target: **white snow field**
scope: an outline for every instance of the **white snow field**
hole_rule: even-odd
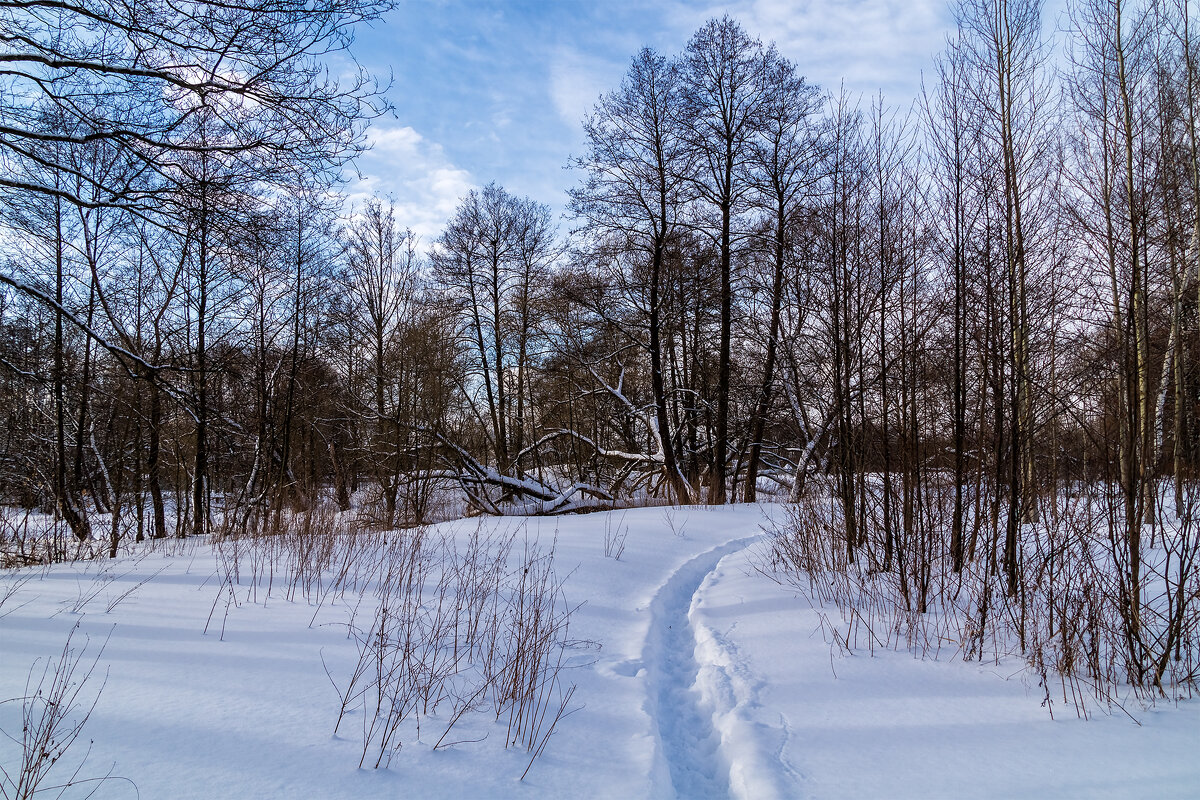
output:
[[[342,702],[330,679],[344,685],[359,657],[346,623],[370,617],[371,596],[350,592],[318,602],[244,580],[229,591],[213,545],[195,540],[134,557],[0,573],[0,701],[0,729],[20,740],[22,698],[67,642],[88,647],[75,678],[100,654],[80,697],[85,708],[100,693],[81,737],[53,769],[44,785],[75,778],[114,777],[70,788],[63,797],[138,798],[499,798],[1152,797],[1200,797],[1200,701],[1127,708],[1140,725],[1121,712],[1099,710],[1089,722],[1059,705],[1052,720],[1020,662],[920,661],[904,651],[841,656],[822,637],[819,612],[751,567],[768,507],[739,506],[720,508],[652,508],[559,518],[495,519],[443,524],[436,530],[462,539],[480,524],[497,529],[521,526],[514,554],[528,537],[547,548],[557,535],[554,565],[573,613],[563,682],[578,687],[544,751],[521,781],[530,757],[523,746],[505,749],[506,725],[484,710],[453,727],[454,747],[433,748],[448,721],[435,714],[399,729],[400,748],[384,769],[361,768],[363,713],[353,710],[333,735]],[[20,760],[20,744],[0,736],[0,765],[11,773]],[[627,533],[620,559],[605,557],[605,539]]]

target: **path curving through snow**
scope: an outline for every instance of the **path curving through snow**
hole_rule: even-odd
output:
[[[641,659],[647,670],[650,712],[657,726],[658,760],[665,763],[671,787],[659,786],[657,794],[688,798],[730,798],[729,762],[722,752],[720,732],[713,725],[714,709],[696,686],[701,669],[696,657],[697,640],[689,616],[694,597],[706,578],[724,557],[747,547],[761,537],[756,535],[734,540],[695,556],[678,568],[658,591],[651,603],[651,622]]]
[[[331,737],[344,687],[360,657],[359,643],[346,629],[372,619],[378,601],[371,581],[322,602],[246,596],[253,575],[285,575],[286,560],[244,569],[238,603],[223,611],[227,556],[200,538],[134,545],[117,559],[0,570],[0,699],[25,697],[46,668],[53,669],[69,635],[80,648],[90,636],[85,662],[106,647],[80,697],[98,699],[82,732],[91,749],[67,752],[57,766],[84,779],[111,773],[95,794],[113,800],[245,797],[262,799],[387,800],[407,794],[435,800],[501,796],[528,800],[708,797],[767,800],[801,797],[1010,797],[1195,799],[1200,779],[1200,699],[1130,709],[1142,725],[1101,706],[1088,722],[1063,713],[1052,721],[1021,658],[978,663],[920,660],[907,651],[878,650],[869,657],[840,657],[825,636],[829,625],[845,625],[836,608],[813,607],[804,594],[759,575],[752,535],[777,508],[733,505],[709,508],[646,508],[564,517],[470,519],[431,527],[428,534],[462,550],[476,537],[517,535],[554,546],[572,608],[568,682],[578,686],[571,714],[560,719],[547,748],[530,769],[526,749],[510,747],[490,714],[466,715],[450,735],[460,744],[432,749],[448,720],[444,715],[420,732],[406,721],[404,745],[387,770],[361,770],[363,706],[340,735]],[[20,763],[24,703],[0,703],[1,764]],[[604,537],[615,527],[630,534],[621,560],[604,556]],[[204,634],[216,598],[226,635]],[[81,797],[98,785],[78,783],[63,798]],[[385,557],[371,546],[360,558]]]

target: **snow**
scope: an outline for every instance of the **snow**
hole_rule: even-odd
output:
[[[690,608],[700,584],[725,555],[746,548],[756,537],[735,540],[697,555],[676,570],[657,593],[651,605],[650,627],[643,651],[642,663],[647,669],[649,711],[656,724],[656,764],[665,764],[669,772],[669,785],[679,797],[721,797],[729,794],[729,768],[720,749],[722,738],[714,728],[714,705],[699,686],[701,662],[696,659],[697,639],[690,621]],[[655,776],[660,791],[666,796],[667,781],[660,769]]]
[[[742,550],[725,557],[705,580],[691,609],[706,670],[705,693],[725,698],[721,727],[736,756],[732,796],[741,797],[1057,797],[1195,797],[1200,786],[1200,703],[1164,704],[1150,710],[1126,706],[1141,726],[1119,710],[1099,713],[1088,721],[1078,719],[1071,708],[1056,703],[1054,720],[1041,704],[1043,693],[1018,662],[921,661],[906,652],[880,651],[844,656],[821,636],[822,614],[755,572],[753,552]]]
[[[900,651],[845,656],[825,642],[819,611],[752,568],[767,507],[736,506],[720,508],[648,508],[569,517],[485,520],[483,524],[555,548],[555,568],[573,613],[563,681],[577,687],[566,716],[522,782],[529,755],[522,747],[504,748],[505,726],[484,712],[460,723],[451,738],[484,740],[433,750],[446,720],[430,717],[419,731],[404,727],[401,747],[385,770],[360,769],[362,714],[353,715],[332,735],[341,702],[329,679],[344,681],[359,656],[346,622],[368,618],[374,595],[351,592],[310,602],[279,587],[253,589],[245,575],[230,589],[212,545],[195,539],[108,561],[0,573],[0,599],[15,587],[0,609],[0,700],[23,696],[30,673],[56,658],[74,625],[73,645],[88,644],[83,666],[100,656],[82,697],[100,695],[82,736],[57,772],[63,780],[86,753],[79,777],[121,776],[100,785],[97,798],[181,798],[586,797],[750,797],[1194,796],[1200,781],[1200,702],[1130,709],[1140,726],[1118,711],[1082,721],[1059,705],[1052,720],[1020,662],[922,661]],[[21,702],[0,704],[0,729],[20,737]],[[604,557],[605,530],[628,530],[621,560]],[[466,538],[479,522],[439,524],[435,532]],[[11,771],[19,749],[0,737],[0,765]]]

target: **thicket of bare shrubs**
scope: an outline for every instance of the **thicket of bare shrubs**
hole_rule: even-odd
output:
[[[96,558],[104,549],[104,542],[92,539],[82,541],[76,538],[68,526],[60,519],[54,519],[35,513],[30,509],[0,507],[0,569],[13,568]]]
[[[895,532],[892,564],[885,568],[881,490],[877,485],[858,528],[864,538],[848,549],[843,511],[835,498],[817,495],[790,509],[787,519],[776,527],[760,564],[764,572],[804,594],[822,613],[825,637],[840,650],[909,649],[925,658],[956,657],[969,661],[1019,657],[1033,670],[1050,711],[1059,700],[1084,717],[1099,705],[1117,707],[1129,693],[1143,701],[1191,697],[1200,677],[1200,529],[1195,516],[1197,495],[1190,486],[1180,513],[1162,513],[1142,554],[1142,569],[1136,592],[1130,592],[1119,494],[1103,484],[1081,484],[1054,500],[1044,497],[1037,521],[1021,525],[1016,592],[1009,592],[1003,563],[1004,530],[988,512],[991,501],[982,496],[977,515],[968,517],[965,561],[959,573],[953,567],[947,487],[927,484],[914,500],[918,512],[912,525]],[[1125,600],[1136,596],[1136,608]]]
[[[323,606],[338,600],[353,611],[346,630],[357,648],[357,658],[347,675],[326,666],[340,703],[333,733],[338,733],[349,717],[358,717],[362,744],[359,766],[386,767],[408,738],[428,739],[438,749],[481,738],[477,724],[461,739],[455,732],[469,716],[490,716],[504,731],[506,747],[523,747],[531,756],[527,769],[544,750],[558,722],[569,713],[574,690],[563,674],[570,649],[587,646],[568,637],[571,612],[554,566],[554,545],[542,546],[517,527],[495,529],[478,524],[463,540],[421,526],[388,532],[363,527],[328,505],[303,514],[282,513],[265,519],[263,528],[231,531],[214,542],[220,586],[209,621],[212,626],[217,609],[279,597],[315,606],[313,621]]]

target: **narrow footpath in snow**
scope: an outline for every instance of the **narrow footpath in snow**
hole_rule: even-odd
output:
[[[525,747],[512,747],[491,713],[465,714],[452,732],[457,745],[433,747],[451,719],[445,712],[402,721],[387,769],[358,769],[371,709],[358,701],[335,736],[343,692],[364,652],[354,632],[368,626],[378,610],[377,581],[364,578],[342,596],[286,592],[296,579],[302,536],[211,542],[196,537],[137,545],[117,558],[0,571],[0,765],[21,764],[24,715],[39,680],[70,679],[82,702],[60,720],[86,724],[75,747],[60,758],[45,785],[75,780],[62,800],[210,800],[214,798],[381,800],[410,795],[432,800],[475,798],[626,800],[769,800],[877,797],[918,800],[964,797],[1195,799],[1200,779],[1200,700],[1126,705],[1125,710],[1092,703],[1090,720],[1077,719],[1069,706],[1050,718],[1036,676],[1019,656],[975,661],[922,659],[903,647],[842,656],[827,630],[846,624],[837,609],[813,604],[799,588],[780,585],[760,572],[774,506],[642,508],[586,515],[462,520],[429,527],[430,541],[462,552],[480,538],[553,548],[565,605],[573,609],[562,681],[574,698],[533,767]],[[348,555],[366,565],[387,553],[366,540]],[[67,641],[78,658],[55,678]],[[628,537],[619,560],[610,542]],[[335,578],[336,561],[323,574],[323,587]]]
[[[700,668],[695,656],[697,641],[688,616],[694,597],[707,576],[725,556],[743,549],[758,540],[759,535],[734,540],[695,556],[676,570],[658,591],[651,604],[651,622],[643,653],[643,661],[647,670],[650,709],[657,726],[659,759],[666,762],[672,792],[660,786],[661,794],[672,794],[681,798],[730,798],[729,762],[722,752],[719,732],[713,727],[713,709],[704,701],[696,683]]]

